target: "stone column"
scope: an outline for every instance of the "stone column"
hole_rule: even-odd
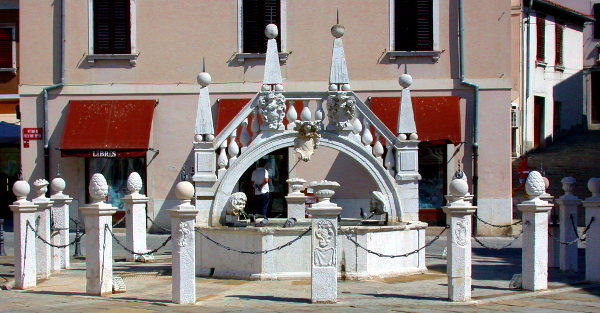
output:
[[[308,210],[312,217],[311,271],[311,303],[333,303],[337,302],[337,228],[338,224],[337,219],[343,209],[330,201],[334,193],[334,189],[341,187],[337,182],[322,180],[324,181],[313,181],[309,185],[313,190],[319,201]]]
[[[471,237],[472,221],[471,216],[477,208],[468,201],[464,200],[470,196],[468,192],[468,182],[463,178],[464,174],[459,171],[455,176],[449,187],[450,195],[446,196],[449,205],[442,208],[447,215],[447,223],[450,227],[447,237],[447,248],[448,254],[447,258],[448,288],[448,296],[449,300],[462,302],[471,300]]]
[[[51,243],[58,246],[66,246],[63,248],[51,247],[51,267],[52,271],[57,271],[70,268],[70,248],[68,245],[70,241],[69,238],[69,205],[74,199],[63,193],[66,186],[64,179],[57,177],[52,180],[50,185],[54,193],[50,198],[53,202],[51,209],[51,214],[53,223],[53,227],[57,230],[51,232]]]
[[[573,194],[574,185],[576,180],[572,177],[564,177],[561,181],[564,192],[564,195],[555,200],[558,205],[559,222],[560,228],[559,239],[563,242],[569,242],[576,239],[576,229],[573,229],[573,224],[577,225],[578,216],[577,209],[582,201]],[[561,271],[577,272],[578,268],[578,262],[577,258],[578,252],[578,244],[576,242],[570,245],[560,245],[559,250],[559,266]]]
[[[555,211],[554,206],[555,197],[547,193],[544,193],[540,198],[541,200],[546,201],[550,204],[552,204],[552,208],[549,212],[548,223],[548,234],[554,238],[559,238],[559,231],[560,225],[556,219],[552,220],[553,215]],[[548,240],[548,268],[554,268],[559,267],[559,257],[560,243],[550,238]],[[546,183],[547,179],[543,177]],[[548,188],[548,184],[546,184],[546,189]]]
[[[538,198],[545,193],[545,187],[543,179],[540,173],[536,171],[532,171],[528,177],[525,185],[527,194],[532,198],[518,205],[518,209],[522,211],[522,221],[529,224],[522,227],[525,227],[522,242],[522,288],[526,290],[540,290],[547,289],[548,265],[548,214],[553,205],[545,201]]]
[[[94,173],[90,181],[89,192],[93,202],[84,206],[79,208],[81,214],[84,218],[85,224],[85,231],[84,242],[86,249],[86,280],[87,278],[86,292],[91,295],[105,296],[112,293],[113,278],[112,267],[113,260],[112,251],[112,238],[110,233],[112,230],[112,215],[116,212],[116,208],[104,202],[108,193],[108,185],[103,175],[98,173]]]
[[[194,186],[185,180],[177,184],[176,189],[176,197],[181,200],[181,204],[167,211],[171,217],[172,247],[172,301],[179,304],[194,304],[196,300],[195,267],[195,238],[194,221],[199,211],[194,206],[190,204],[190,200],[194,195]]]
[[[592,196],[585,199],[583,202],[585,209],[585,220],[587,225],[594,219],[591,226],[587,232],[585,257],[586,265],[586,280],[589,281],[596,282],[600,281],[600,212],[600,178],[591,178],[588,182],[588,188],[592,194]]]
[[[303,184],[306,183],[306,180],[299,178],[291,178],[286,181],[290,186],[292,190],[285,198],[288,206],[288,213],[287,218],[294,218],[298,221],[305,218],[306,204],[306,196],[299,191],[303,188]]]
[[[38,196],[31,201],[37,205],[38,205],[38,210],[36,216],[37,225],[33,226],[36,228],[37,234],[44,242],[51,242],[50,234],[51,220],[50,213],[51,215],[50,208],[53,203],[50,199],[45,196],[46,192],[47,192],[49,183],[44,179],[39,179],[34,182],[34,187],[37,195]],[[44,279],[49,278],[51,273],[51,246],[41,241],[36,246],[36,268],[38,277]]]
[[[34,232],[26,225],[28,224],[34,227],[37,208],[35,204],[26,200],[26,196],[30,193],[30,185],[25,181],[21,180],[14,183],[12,190],[16,196],[18,200],[9,206],[13,214],[14,236],[15,240],[14,244],[15,268],[15,289],[29,289],[36,287],[36,238]]]
[[[124,196],[121,200],[123,201],[126,215],[126,246],[137,254],[127,254],[127,261],[146,261],[153,258],[151,256],[142,254],[148,252],[146,236],[146,206],[149,200],[149,198],[144,195],[139,193],[142,187],[142,180],[139,174],[133,171],[129,176],[127,182],[127,187],[131,194]]]

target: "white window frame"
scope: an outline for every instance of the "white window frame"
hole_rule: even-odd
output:
[[[237,0],[237,52],[235,53],[235,57],[240,64],[244,63],[246,59],[258,59],[266,57],[266,53],[243,53],[243,0]],[[280,0],[280,21],[279,34],[281,47],[280,48],[279,58],[281,63],[285,64],[290,53],[287,50],[287,46],[286,42],[287,36],[287,0]]]
[[[439,0],[432,0],[432,13],[433,35],[433,51],[395,51],[395,0],[389,0],[389,50],[387,54],[390,60],[393,61],[398,57],[431,57],[436,63],[439,59],[442,52],[439,47]]]
[[[131,66],[135,66],[140,52],[137,52],[136,41],[136,0],[130,0],[130,32],[131,54],[94,54],[94,23],[93,0],[88,0],[88,48],[87,61],[89,66],[94,66],[97,59],[98,60],[129,60]]]
[[[16,26],[15,24],[5,23],[0,23],[0,28],[6,28],[11,29],[12,39],[12,67],[8,68],[0,68],[0,72],[16,72],[17,68],[17,61],[16,40]]]

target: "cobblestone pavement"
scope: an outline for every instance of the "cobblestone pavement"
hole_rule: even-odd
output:
[[[600,312],[600,285],[583,282],[582,267],[578,274],[564,274],[552,269],[549,273],[549,290],[538,292],[529,292],[507,288],[514,274],[520,273],[521,250],[518,239],[510,248],[497,251],[484,248],[473,242],[473,301],[466,303],[447,302],[446,260],[441,256],[446,242],[443,237],[427,250],[427,265],[429,270],[426,274],[367,281],[338,281],[338,304],[310,304],[310,282],[306,280],[258,281],[207,278],[197,277],[197,304],[190,307],[171,304],[170,244],[156,256],[157,262],[144,264],[124,262],[124,251],[115,245],[115,275],[123,277],[128,292],[102,297],[86,296],[85,291],[85,264],[82,259],[72,259],[73,268],[53,275],[49,280],[40,281],[35,289],[26,291],[0,290],[0,312],[46,312],[50,311],[71,312],[298,312],[318,311],[343,312],[495,312],[501,311],[518,312]],[[9,284],[12,279],[14,257],[0,257],[0,285]],[[510,238],[483,238],[487,246],[500,247],[510,242]],[[159,245],[166,239],[166,235],[149,235],[149,248]],[[7,242],[11,241],[12,233],[7,233]],[[12,248],[7,247],[7,252],[12,255]],[[125,234],[116,234],[121,239]]]

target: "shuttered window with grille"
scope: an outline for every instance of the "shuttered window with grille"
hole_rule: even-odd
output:
[[[269,24],[274,24],[278,26],[281,35],[281,31],[280,0],[244,0],[242,6],[242,13],[243,27],[242,31],[243,35],[243,53],[262,53],[266,52],[266,47],[267,39],[264,33],[265,26]],[[281,48],[280,35],[276,39],[280,50]]]
[[[433,51],[433,0],[395,0],[395,46],[395,51]]]
[[[131,35],[130,12],[130,0],[93,0],[93,15],[94,29],[93,33],[94,39],[94,43],[93,54],[127,54],[131,53]]]
[[[536,60],[541,62],[545,62],[545,20],[543,17],[539,16],[537,17],[536,18],[536,35],[537,43],[536,56]]]

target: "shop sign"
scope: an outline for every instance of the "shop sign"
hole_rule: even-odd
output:
[[[43,139],[43,132],[42,128],[23,128],[23,140],[39,140]]]
[[[92,153],[92,157],[105,157],[103,158],[110,157],[117,157],[117,152],[114,150],[94,150]]]

